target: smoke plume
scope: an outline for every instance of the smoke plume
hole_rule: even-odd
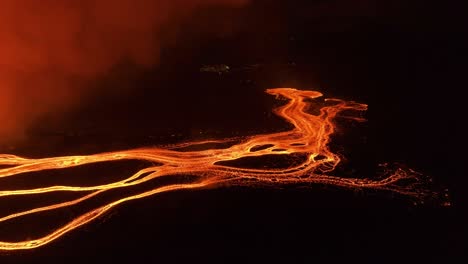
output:
[[[175,18],[186,16],[196,8],[207,5],[226,5],[235,7],[244,5],[249,0],[85,0],[75,1],[53,0],[2,0],[0,4],[0,142],[4,143],[21,136],[27,127],[38,117],[47,112],[60,110],[71,105],[79,103],[80,97],[91,89],[83,85],[77,85],[75,81],[88,80],[98,77],[111,69],[115,64],[125,60],[137,65],[148,66],[157,63],[159,41],[157,32]]]

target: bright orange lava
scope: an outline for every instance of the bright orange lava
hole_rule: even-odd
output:
[[[329,175],[340,161],[340,157],[330,151],[328,144],[335,129],[334,120],[340,112],[348,110],[363,111],[367,109],[367,105],[335,99],[326,99],[328,105],[321,107],[319,115],[313,115],[307,112],[314,99],[323,95],[319,92],[298,90],[291,88],[267,89],[267,93],[286,98],[288,103],[276,109],[276,113],[294,126],[290,131],[259,135],[236,139],[239,143],[222,149],[216,148],[194,151],[182,151],[181,149],[208,143],[229,143],[232,139],[185,143],[165,148],[144,148],[83,156],[70,156],[35,159],[24,158],[13,155],[0,154],[0,166],[10,166],[0,170],[0,178],[17,176],[21,174],[38,171],[68,168],[92,163],[122,160],[140,160],[153,162],[153,166],[143,169],[123,180],[101,185],[88,187],[72,186],[47,186],[42,188],[18,190],[0,190],[0,197],[49,193],[54,192],[81,192],[85,194],[80,198],[15,213],[0,218],[1,223],[29,215],[74,205],[113,189],[139,185],[159,177],[169,177],[179,175],[192,175],[197,177],[190,182],[169,184],[116,200],[86,213],[57,228],[45,236],[30,240],[14,242],[0,242],[0,250],[17,250],[34,248],[46,245],[67,233],[99,217],[112,208],[127,201],[143,198],[159,193],[175,190],[201,188],[212,186],[239,184],[251,186],[264,183],[273,184],[302,183],[319,183],[345,187],[382,189],[415,197],[422,195],[422,191],[414,189],[412,183],[406,183],[409,178],[418,183],[418,174],[410,170],[398,169],[394,172],[378,179],[341,178]],[[258,157],[268,155],[291,155],[302,154],[307,156],[299,165],[294,164],[288,168],[272,168],[264,169],[242,168],[224,165],[220,163],[246,157]],[[404,180],[406,184],[399,184]]]

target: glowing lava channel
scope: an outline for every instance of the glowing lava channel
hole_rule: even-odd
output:
[[[0,216],[0,224],[28,215],[75,205],[109,190],[143,184],[155,178],[182,175],[190,175],[197,176],[191,182],[170,184],[116,200],[79,216],[42,237],[30,240],[14,242],[0,242],[0,250],[18,250],[35,248],[46,245],[67,233],[97,218],[114,207],[127,201],[143,198],[159,193],[175,190],[201,188],[209,186],[232,185],[242,185],[253,186],[262,184],[317,183],[354,188],[368,188],[389,190],[400,194],[415,197],[421,196],[424,192],[414,188],[418,181],[419,174],[409,170],[398,169],[392,173],[378,179],[341,178],[329,175],[340,161],[339,155],[331,152],[328,146],[331,136],[335,130],[334,120],[340,112],[347,110],[366,111],[367,105],[335,99],[326,99],[330,106],[323,106],[317,116],[306,112],[314,99],[320,97],[321,93],[314,91],[303,91],[290,88],[267,89],[267,93],[285,98],[290,101],[277,109],[275,113],[294,126],[290,131],[258,135],[242,138],[239,143],[223,149],[211,149],[196,151],[183,151],[179,149],[207,143],[229,143],[232,139],[185,143],[165,148],[144,148],[83,156],[70,156],[35,159],[22,158],[14,155],[0,154],[0,166],[10,166],[0,170],[0,178],[13,177],[26,173],[55,169],[63,169],[92,163],[122,160],[136,160],[149,161],[156,165],[145,168],[123,180],[101,185],[87,187],[73,186],[48,186],[41,188],[17,190],[0,190],[0,198],[11,196],[41,194],[60,191],[87,193],[80,198],[19,212],[5,216]],[[266,169],[250,168],[240,168],[222,165],[222,162],[248,157],[259,157],[267,155],[291,155],[302,154],[308,157],[301,163],[288,168],[270,168]],[[405,184],[400,184],[404,180]]]

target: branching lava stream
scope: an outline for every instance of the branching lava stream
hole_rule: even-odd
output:
[[[142,198],[168,191],[200,188],[223,185],[243,185],[280,184],[297,183],[301,184],[318,183],[344,187],[381,189],[391,191],[399,194],[418,198],[424,195],[424,191],[414,187],[419,183],[419,174],[410,170],[398,169],[378,179],[344,178],[330,175],[340,161],[340,157],[329,149],[330,136],[335,132],[334,121],[340,112],[349,110],[358,111],[366,111],[367,105],[335,99],[326,99],[327,104],[321,108],[319,114],[313,115],[307,112],[314,99],[323,95],[319,92],[298,90],[291,88],[277,88],[266,90],[269,94],[288,99],[288,103],[276,109],[276,113],[294,126],[290,131],[257,135],[234,140],[235,144],[221,149],[213,148],[195,151],[181,151],[181,149],[209,143],[225,143],[234,141],[230,139],[185,143],[164,148],[144,148],[82,156],[72,156],[32,159],[0,153],[0,178],[13,177],[26,173],[55,169],[62,169],[94,163],[122,160],[137,160],[148,161],[155,165],[143,169],[125,179],[110,183],[94,186],[47,186],[40,188],[13,190],[2,190],[0,184],[0,198],[10,196],[39,195],[52,192],[73,192],[84,193],[81,197],[76,199],[18,212],[4,216],[0,215],[0,224],[29,215],[72,206],[110,190],[145,184],[156,178],[183,175],[197,176],[191,182],[175,183],[162,186],[118,199],[88,212],[53,230],[45,236],[29,240],[13,242],[0,242],[0,250],[22,250],[43,246],[57,239],[63,235],[97,218],[114,207],[128,201]],[[307,157],[298,165],[296,163],[288,168],[246,168],[222,165],[226,162],[249,157],[261,157],[267,155],[292,155],[301,153]]]

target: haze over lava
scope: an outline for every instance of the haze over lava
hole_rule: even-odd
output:
[[[81,97],[92,89],[85,85],[76,83],[99,77],[124,59],[139,66],[149,66],[157,63],[160,41],[158,31],[176,19],[184,17],[197,8],[207,5],[222,5],[238,7],[246,4],[249,0],[83,0],[78,2],[47,0],[38,1],[32,0],[5,0],[0,3],[0,143],[21,138],[25,130],[36,118],[49,111],[60,111],[73,105],[80,101]]]

